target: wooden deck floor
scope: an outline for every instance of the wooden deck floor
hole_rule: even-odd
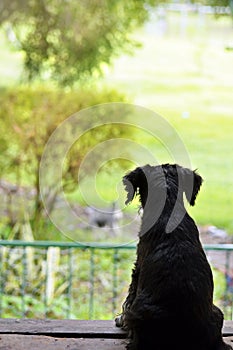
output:
[[[113,321],[89,321],[67,320],[30,320],[4,319],[0,319],[0,350],[85,350],[124,350],[126,342],[125,337],[125,333],[121,330],[116,328]],[[233,321],[226,321],[223,330],[223,335],[226,342],[233,344]]]

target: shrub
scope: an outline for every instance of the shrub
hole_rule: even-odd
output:
[[[97,88],[87,88],[75,91],[34,85],[33,87],[25,86],[21,86],[0,91],[0,102],[1,106],[0,115],[0,126],[1,130],[0,141],[0,177],[8,180],[9,184],[8,189],[6,184],[5,197],[14,196],[5,202],[11,205],[7,211],[10,225],[14,225],[18,221],[24,221],[28,219],[34,223],[38,223],[40,221],[43,209],[39,193],[39,171],[40,161],[46,144],[50,136],[59,124],[73,114],[85,108],[95,105],[110,102],[125,102],[125,96],[116,91],[105,89],[101,90]],[[72,191],[74,187],[72,185],[77,185],[77,171],[82,160],[87,151],[102,139],[122,136],[123,130],[117,125],[113,126],[112,125],[101,128],[101,131],[97,128],[86,134],[83,137],[82,147],[73,147],[72,152],[68,155],[65,167],[63,170],[63,186]],[[50,192],[51,202],[51,211],[57,194],[57,189],[53,188],[47,188]],[[64,135],[64,139],[69,137],[73,130],[65,130]],[[11,188],[12,182],[17,185],[12,193]]]

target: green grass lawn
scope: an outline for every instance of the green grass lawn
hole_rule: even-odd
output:
[[[137,36],[143,44],[142,49],[137,51],[134,57],[125,56],[120,58],[108,73],[106,79],[107,83],[125,91],[136,104],[149,108],[166,118],[175,129],[187,148],[193,168],[197,168],[205,180],[195,208],[190,210],[200,225],[211,224],[226,228],[231,234],[233,230],[233,182],[232,178],[233,166],[233,51],[226,51],[225,47],[233,42],[233,26],[230,18],[222,18],[218,20],[208,16],[202,26],[198,27],[199,16],[189,15],[188,25],[186,34],[180,32],[180,20],[178,15],[168,15],[168,32],[162,37],[157,34],[155,28],[149,33],[148,29],[140,32]],[[166,150],[158,145],[153,138],[140,135],[138,142],[146,146],[162,162],[169,162],[173,160]]]
[[[17,84],[18,83],[22,76],[22,60],[23,56],[22,53],[17,51],[14,47],[14,46],[9,45],[5,32],[2,28],[0,31],[0,83],[0,87],[9,86],[13,84]]]

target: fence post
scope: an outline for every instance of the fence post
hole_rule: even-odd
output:
[[[21,302],[22,312],[22,316],[25,317],[26,315],[25,298],[26,285],[27,277],[27,259],[26,252],[26,248],[24,245],[23,249],[22,260],[22,276],[21,291],[21,295],[22,299]]]
[[[95,266],[94,259],[95,249],[91,247],[90,248],[90,288],[89,305],[89,319],[91,319],[93,318],[94,304],[94,282]]]
[[[118,262],[119,258],[118,253],[118,248],[114,249],[113,260],[113,288],[112,292],[113,296],[112,303],[112,308],[113,316],[115,315],[116,311],[116,304],[117,294],[118,280],[117,276]]]
[[[71,311],[72,293],[72,289],[73,273],[73,248],[69,248],[68,251],[68,267],[69,275],[68,280],[67,297],[67,309],[66,316],[69,320]]]

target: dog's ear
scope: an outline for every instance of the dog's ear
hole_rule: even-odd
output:
[[[148,194],[147,193],[147,180],[144,172],[142,168],[140,167],[139,167],[127,174],[123,177],[123,183],[125,187],[125,189],[127,193],[127,198],[125,202],[126,205],[130,203],[133,200],[134,196],[138,194],[139,189],[140,199],[142,203],[142,193]]]
[[[187,168],[179,167],[178,169],[179,181],[181,181],[181,185],[188,201],[190,205],[194,206],[196,198],[202,184],[203,180],[201,176],[196,171],[193,171]]]

